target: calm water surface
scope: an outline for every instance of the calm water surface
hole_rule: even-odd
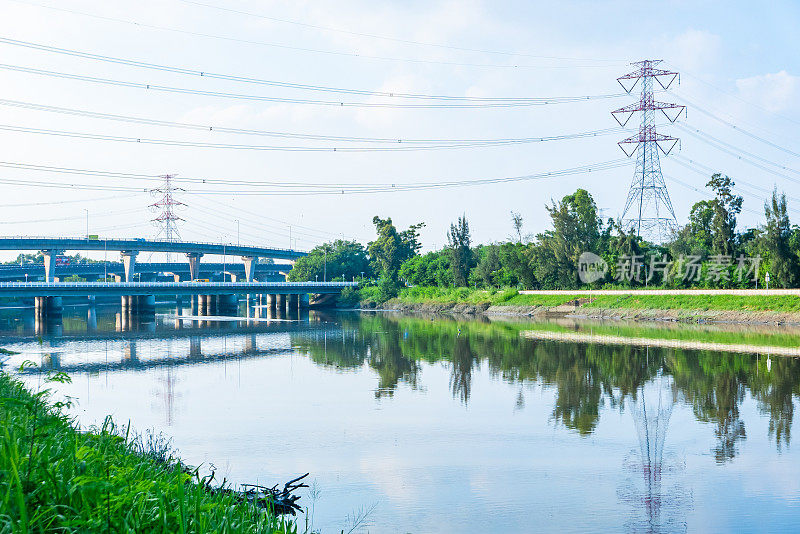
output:
[[[800,345],[800,332],[773,328],[676,327],[563,321],[537,322],[372,314],[313,313],[289,321],[179,322],[168,309],[161,310],[153,324],[121,325],[112,310],[76,308],[67,310],[62,325],[51,325],[39,341],[30,310],[0,313],[0,345],[22,353],[4,363],[7,370],[26,360],[69,373],[73,383],[57,386],[57,393],[78,399],[73,411],[82,425],[99,424],[107,414],[140,430],[153,428],[168,434],[186,462],[216,466],[218,479],[273,484],[310,471],[315,491],[302,496],[315,529],[328,533],[351,529],[354,517],[371,509],[361,532],[648,532],[791,532],[800,530],[800,449],[792,443],[794,412],[800,393],[800,359],[759,354],[679,350],[534,340],[520,334],[531,329],[791,346]],[[35,388],[43,375],[29,370],[23,378]]]

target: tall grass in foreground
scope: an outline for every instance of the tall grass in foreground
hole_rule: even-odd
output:
[[[203,533],[207,532],[252,533],[295,532],[295,525],[278,519],[252,504],[239,502],[233,495],[209,490],[207,481],[172,457],[165,445],[131,438],[127,430],[117,427],[107,418],[102,427],[85,432],[77,431],[69,418],[62,413],[64,403],[50,402],[48,390],[31,393],[17,380],[0,370],[0,532],[124,532]],[[54,375],[50,380],[63,381],[70,380],[64,375]]]

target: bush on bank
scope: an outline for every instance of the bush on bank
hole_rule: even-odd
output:
[[[51,401],[48,390],[33,393],[27,390],[20,381],[0,370],[0,532],[148,532],[181,533],[195,532],[256,533],[295,532],[294,525],[280,520],[251,504],[240,503],[230,494],[210,492],[202,483],[199,474],[190,472],[170,455],[167,449],[132,439],[127,431],[118,429],[109,418],[102,427],[83,432],[76,429],[73,421],[62,412],[65,404]],[[66,374],[54,375],[50,380],[67,381]]]

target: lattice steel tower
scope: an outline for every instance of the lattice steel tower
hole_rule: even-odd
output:
[[[174,242],[180,240],[180,236],[177,224],[185,220],[175,214],[175,208],[187,205],[174,199],[174,193],[185,190],[173,186],[172,182],[174,175],[167,174],[160,177],[164,180],[161,187],[150,190],[151,194],[161,197],[148,207],[159,212],[158,216],[152,219],[153,224],[157,226],[158,230],[155,237],[156,239],[160,238],[170,242]],[[169,263],[172,259],[171,254],[167,254],[167,260]]]
[[[611,115],[624,127],[635,113],[641,112],[641,121],[638,133],[619,142],[619,146],[627,156],[637,155],[636,169],[627,198],[622,218],[623,225],[627,231],[635,230],[636,234],[660,243],[668,238],[678,225],[660,166],[659,149],[666,157],[679,142],[678,138],[656,133],[656,111],[661,111],[672,124],[685,110],[685,106],[657,101],[653,99],[653,83],[654,79],[664,91],[678,78],[678,73],[655,68],[662,60],[646,60],[633,63],[638,69],[616,79],[629,95],[637,85],[641,84],[640,101],[616,110]]]

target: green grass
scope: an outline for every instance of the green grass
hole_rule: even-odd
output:
[[[653,310],[715,311],[774,312],[800,312],[800,298],[786,295],[766,296],[710,295],[634,295],[628,296],[606,295],[592,296],[591,301],[583,304],[582,308]],[[496,306],[535,306],[554,307],[570,302],[578,298],[584,298],[588,295],[577,291],[554,295],[519,294],[515,289],[509,289],[490,291],[464,288],[415,287],[403,289],[400,294],[393,302],[411,304],[433,303],[438,304],[486,304]]]
[[[514,289],[490,290],[480,290],[465,288],[415,287],[403,289],[398,297],[394,301],[402,303],[470,304],[474,305],[485,304],[499,306],[505,305],[510,306],[545,306],[549,307],[561,305],[576,297],[568,295],[521,295]]]
[[[103,427],[80,433],[62,412],[64,405],[50,400],[47,390],[35,393],[28,391],[23,384],[6,373],[0,372],[0,532],[161,532],[165,533],[246,532],[294,532],[294,525],[278,520],[252,504],[238,502],[234,494],[211,491],[196,471],[192,472],[171,456],[168,448],[156,439],[156,446],[133,439],[107,419]],[[50,380],[67,381],[66,375],[57,375]]]
[[[629,296],[601,295],[592,298],[592,302],[582,305],[586,307],[617,309],[651,309],[674,310],[729,311],[761,312],[765,311],[784,312],[800,312],[800,298],[786,295],[762,296],[716,295],[633,295]]]
[[[569,333],[579,332],[600,335],[631,337],[642,337],[652,339],[662,339],[762,346],[797,347],[800,343],[800,330],[787,330],[751,328],[733,328],[729,326],[667,323],[656,325],[650,323],[606,322],[586,321],[573,325],[565,325],[554,322],[535,322],[526,324],[519,329],[554,332]]]

